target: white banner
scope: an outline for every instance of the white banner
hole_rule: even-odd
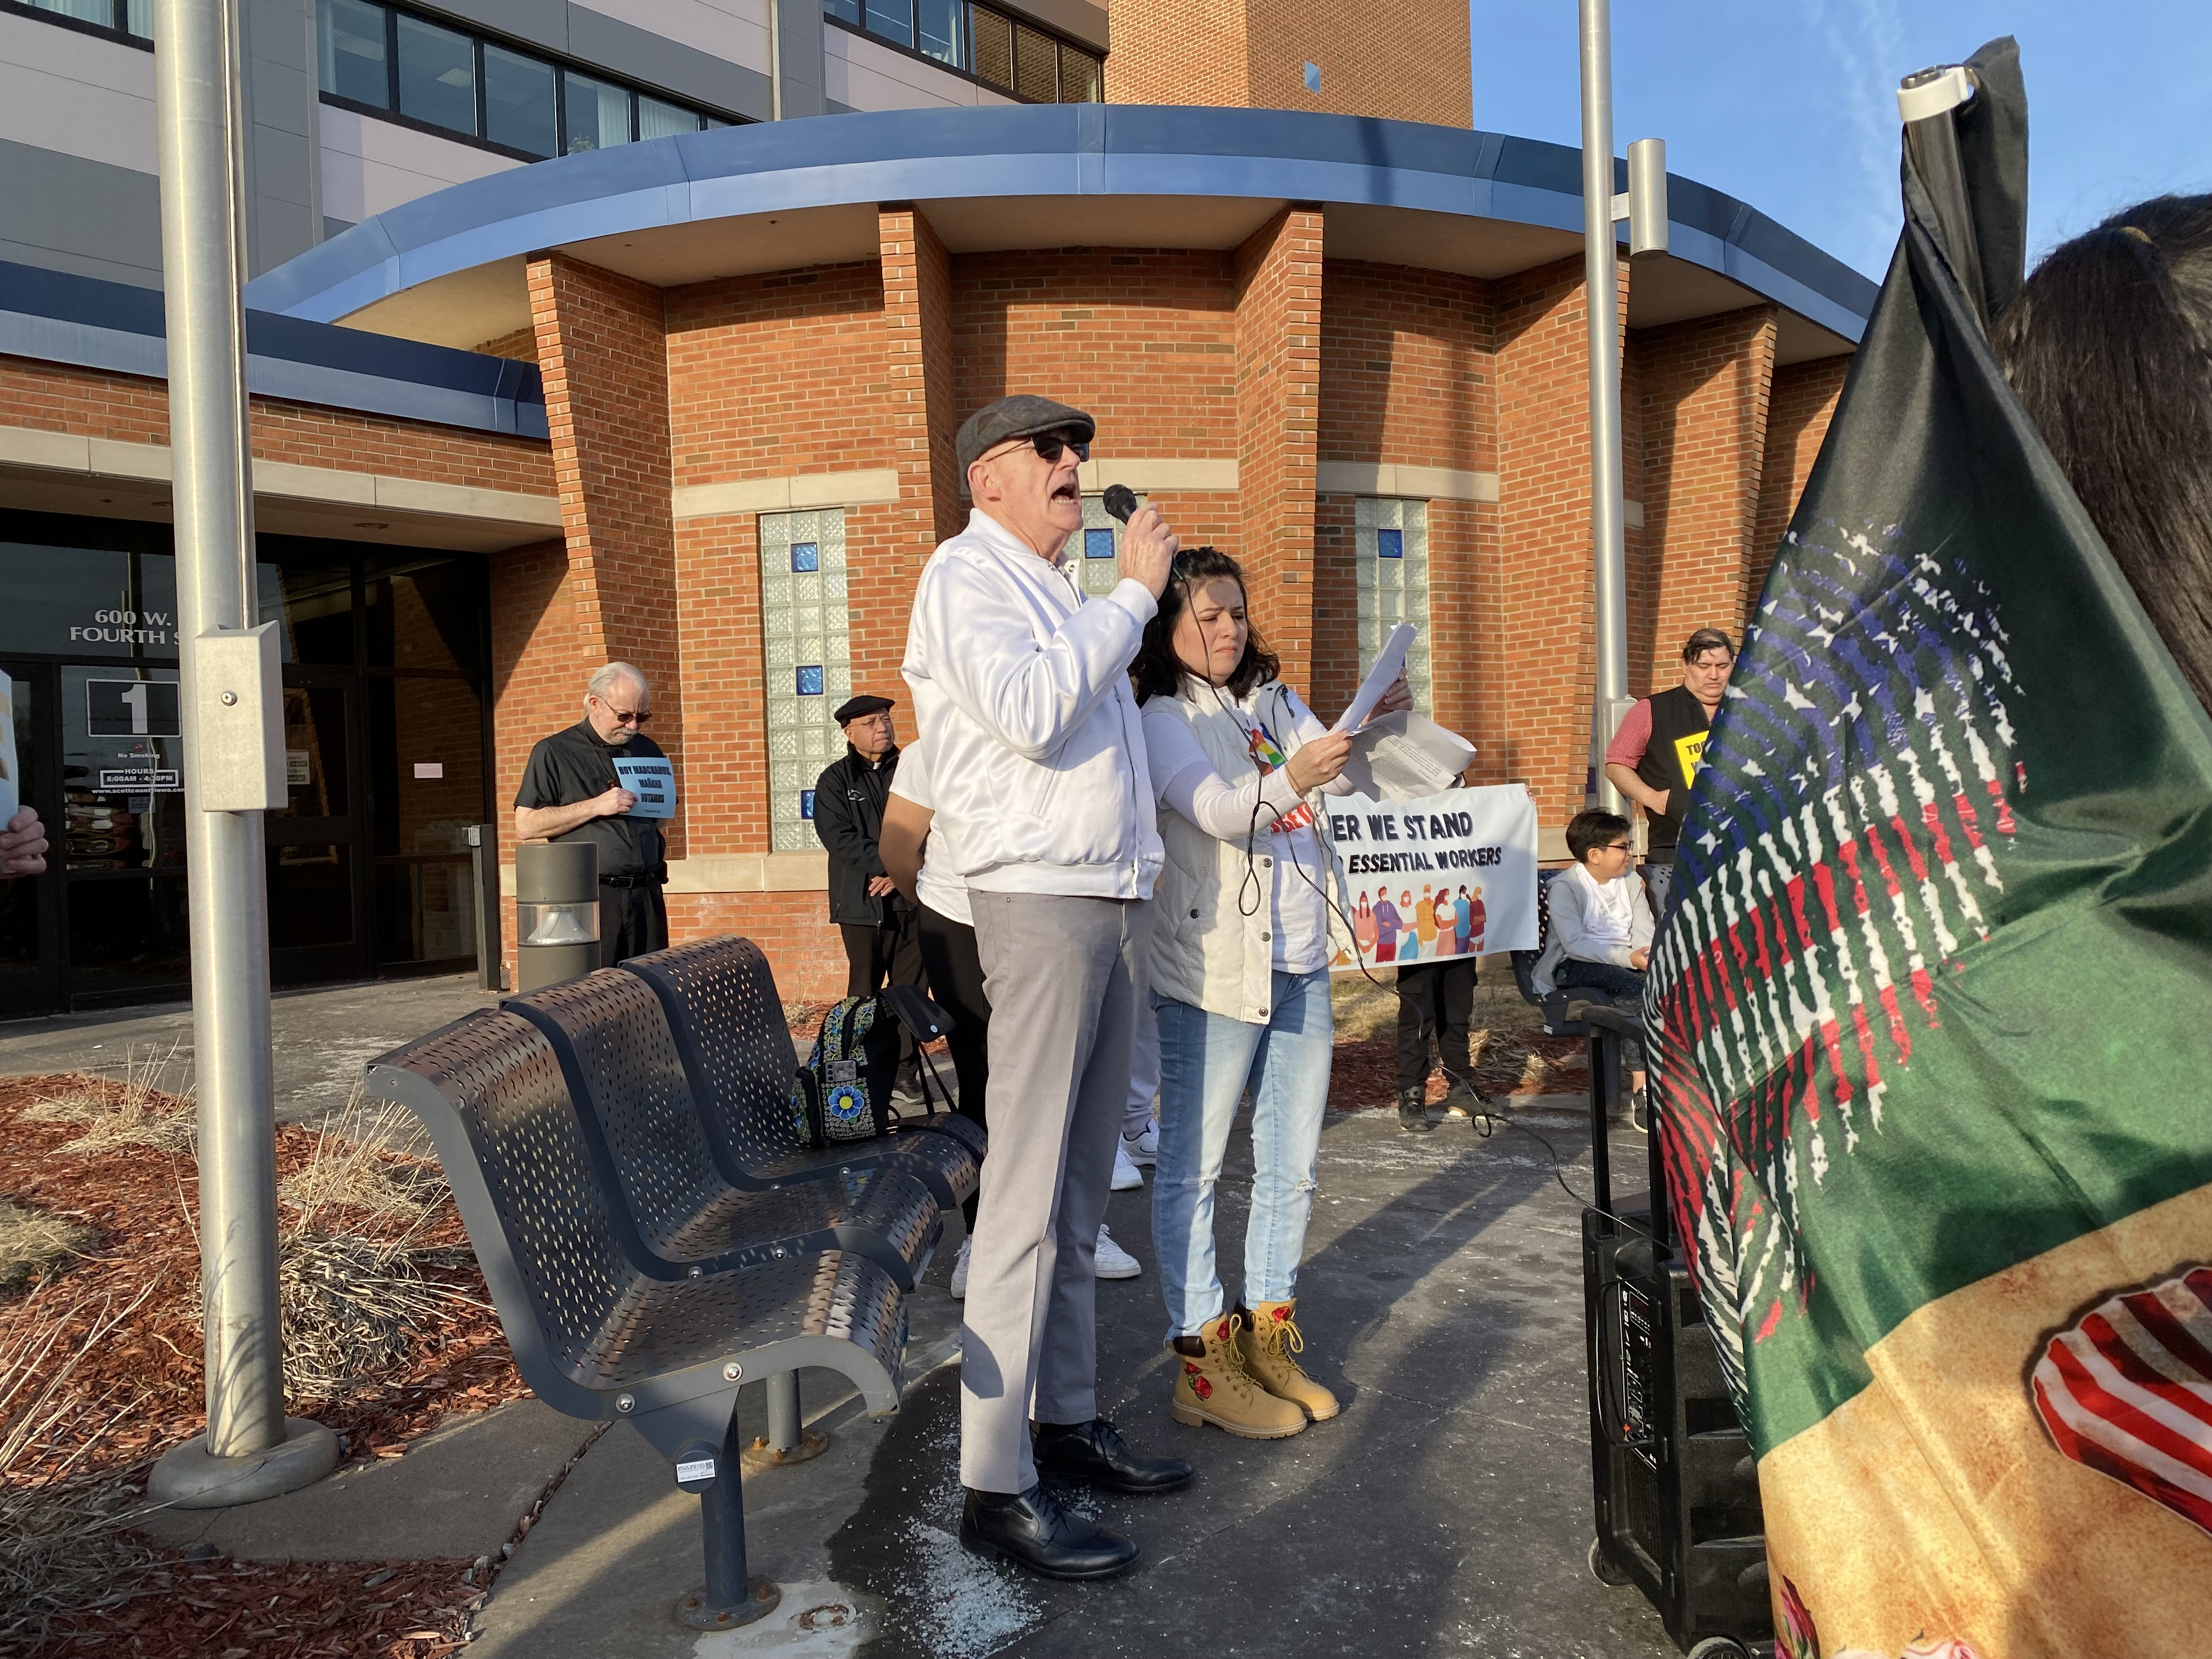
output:
[[[1342,918],[1331,912],[1335,971],[1461,958],[1536,946],[1536,811],[1523,784],[1455,789],[1418,799],[1389,804],[1356,795],[1328,799],[1329,830],[1348,884],[1353,933],[1346,935]]]

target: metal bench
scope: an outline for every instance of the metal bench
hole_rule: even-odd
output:
[[[943,1230],[939,1206],[923,1184],[896,1169],[841,1165],[823,1179],[758,1190],[733,1188],[720,1175],[662,1005],[641,979],[618,969],[604,969],[507,1000],[501,1006],[537,1027],[561,1065],[604,1188],[623,1200],[616,1232],[641,1271],[659,1279],[781,1259],[785,1254],[845,1248],[873,1260],[904,1292],[924,1270]]]
[[[819,1367],[848,1377],[875,1417],[897,1409],[907,1322],[900,1288],[882,1267],[854,1249],[793,1249],[729,1267],[692,1263],[676,1277],[656,1277],[623,1242],[623,1202],[608,1183],[558,1056],[541,1030],[517,1012],[477,1012],[371,1064],[368,1089],[414,1111],[431,1134],[523,1379],[544,1402],[573,1417],[627,1420],[676,1466],[678,1486],[701,1495],[706,1586],[680,1604],[678,1616],[697,1629],[726,1629],[749,1622],[775,1606],[775,1587],[747,1580],[737,1402],[741,1384]]]
[[[892,1135],[823,1151],[799,1147],[791,1104],[794,1064],[781,1001],[766,957],[750,941],[727,936],[693,942],[629,960],[622,968],[649,985],[663,1006],[721,1175],[733,1188],[755,1191],[836,1178],[842,1170],[879,1169],[905,1172],[923,1182],[947,1216],[956,1215],[976,1190],[984,1143],[981,1129],[950,1111],[904,1121]]]

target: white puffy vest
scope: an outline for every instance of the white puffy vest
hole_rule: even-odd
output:
[[[1253,915],[1239,914],[1239,889],[1245,884],[1247,846],[1213,836],[1173,809],[1163,809],[1157,818],[1165,856],[1156,886],[1152,945],[1152,989],[1162,995],[1245,1023],[1265,1024],[1272,1013],[1273,942],[1271,939],[1274,878],[1272,815],[1263,809],[1250,848],[1252,869],[1259,882],[1259,900]],[[1245,726],[1210,695],[1199,702],[1179,696],[1168,701],[1189,724],[1216,771],[1225,780],[1239,782],[1255,770]],[[1279,681],[1268,681],[1237,702],[1248,719],[1263,722],[1287,757],[1301,747],[1287,694]]]

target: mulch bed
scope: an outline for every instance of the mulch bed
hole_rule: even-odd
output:
[[[82,1332],[107,1308],[121,1308],[151,1290],[112,1337],[81,1361],[70,1383],[70,1408],[27,1474],[56,1467],[90,1440],[85,1468],[141,1489],[150,1460],[204,1428],[195,1159],[141,1145],[108,1146],[88,1156],[70,1150],[83,1125],[24,1121],[23,1111],[64,1087],[86,1088],[82,1077],[0,1079],[0,1194],[93,1230],[94,1251],[26,1296],[0,1305],[0,1319],[46,1321]],[[435,1659],[464,1642],[468,1610],[485,1592],[470,1561],[396,1564],[252,1564],[192,1560],[167,1551],[139,1596],[57,1629],[48,1651],[219,1659],[223,1656],[376,1656],[378,1659]],[[287,1408],[337,1430],[349,1462],[398,1455],[447,1411],[483,1409],[526,1395],[473,1261],[461,1267],[424,1266],[423,1277],[466,1293],[436,1328],[416,1333],[410,1363],[344,1401],[290,1400]],[[449,1200],[412,1237],[417,1246],[466,1248],[465,1234]],[[318,1136],[289,1125],[276,1131],[279,1179],[309,1164]],[[349,1210],[335,1218],[368,1240],[397,1239],[410,1228],[406,1217]]]

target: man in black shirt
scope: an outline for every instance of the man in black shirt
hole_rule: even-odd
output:
[[[662,751],[641,729],[651,717],[649,690],[642,672],[629,663],[611,662],[591,675],[585,700],[586,718],[576,726],[538,741],[530,754],[514,804],[518,840],[591,841],[598,845],[600,908],[600,962],[605,966],[666,947],[668,930],[661,887],[667,880],[664,840],[656,819],[629,816],[638,797],[619,783],[613,763],[615,757],[662,758]]]
[[[1678,846],[1680,821],[1714,714],[1722,701],[1735,659],[1734,645],[1728,634],[1709,626],[1693,631],[1682,649],[1683,684],[1636,702],[1607,748],[1605,775],[1624,795],[1645,809],[1649,831],[1644,877],[1655,917],[1662,920]]]
[[[848,995],[871,995],[886,984],[918,985],[922,980],[917,912],[896,890],[881,858],[878,846],[884,812],[898,757],[889,698],[866,694],[851,698],[834,713],[848,744],[847,755],[819,774],[815,788],[812,825],[830,855],[829,896],[831,920],[840,927],[848,963]],[[911,1037],[902,1030],[902,1060],[911,1060]]]

